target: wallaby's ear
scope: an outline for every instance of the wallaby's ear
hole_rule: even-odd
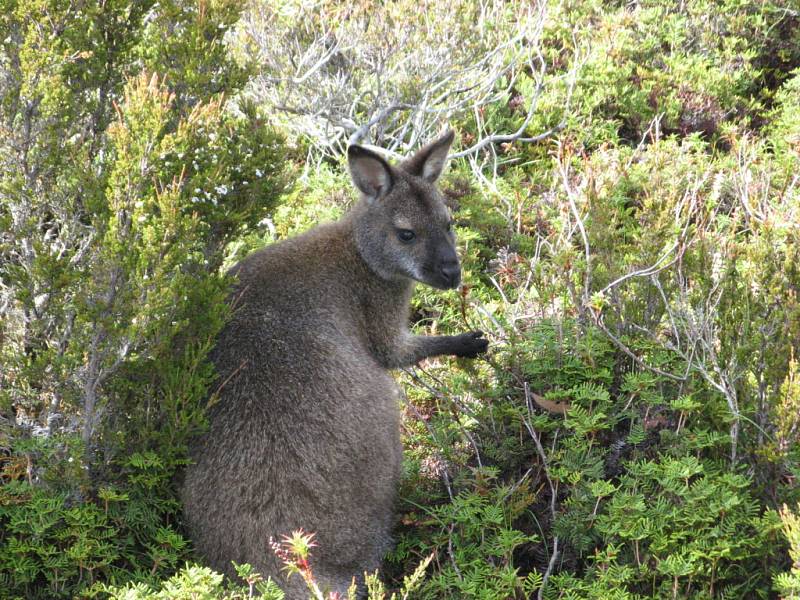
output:
[[[352,180],[356,187],[369,198],[375,199],[388,193],[393,184],[391,169],[384,159],[377,154],[358,145],[350,145],[347,151],[349,168]]]
[[[440,176],[445,165],[449,149],[454,139],[454,131],[450,129],[437,139],[423,147],[415,154],[400,165],[407,172],[423,178],[432,183],[436,181]]]

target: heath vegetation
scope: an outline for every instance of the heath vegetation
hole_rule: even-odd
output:
[[[0,0],[0,598],[282,598],[280,586],[241,564],[233,581],[197,562],[183,526],[177,486],[191,439],[207,428],[206,409],[218,385],[207,355],[227,318],[225,269],[253,250],[342,215],[354,202],[345,165],[348,142],[383,149],[387,157],[408,154],[448,125],[457,131],[449,169],[440,182],[455,217],[464,285],[448,292],[419,287],[411,303],[414,330],[425,335],[486,331],[491,351],[475,361],[438,357],[401,371],[404,457],[393,548],[368,584],[370,598],[609,599],[800,598],[800,7],[792,0],[500,2],[358,2],[253,0],[139,1]],[[315,581],[313,531],[291,531],[263,546],[307,584],[309,598],[331,598]]]

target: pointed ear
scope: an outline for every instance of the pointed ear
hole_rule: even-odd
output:
[[[445,165],[449,149],[454,139],[454,133],[452,129],[446,132],[436,140],[428,144],[422,148],[415,154],[400,165],[404,170],[412,174],[423,178],[432,183],[439,179]]]
[[[352,181],[359,190],[369,198],[375,199],[388,193],[393,184],[391,169],[384,159],[377,154],[358,145],[350,145],[347,150],[348,164]]]

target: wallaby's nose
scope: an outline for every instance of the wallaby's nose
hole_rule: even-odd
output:
[[[450,287],[456,287],[460,281],[460,276],[461,272],[459,263],[456,261],[444,263],[441,267],[441,274]]]

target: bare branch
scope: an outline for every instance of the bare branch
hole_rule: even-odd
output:
[[[340,155],[345,138],[350,143],[371,143],[388,149],[388,156],[406,152],[434,134],[448,119],[475,117],[481,136],[468,148],[452,155],[456,158],[490,152],[492,168],[496,170],[498,160],[491,147],[500,143],[535,143],[549,138],[565,127],[565,120],[538,135],[527,135],[540,96],[564,75],[545,79],[547,68],[539,43],[546,18],[547,5],[545,1],[529,2],[491,0],[478,4],[466,2],[432,7],[434,12],[402,29],[394,27],[384,9],[349,7],[343,20],[340,8],[322,8],[331,11],[330,19],[321,13],[314,21],[281,13],[270,5],[262,4],[245,16],[235,45],[241,53],[256,57],[263,70],[250,85],[247,94],[270,109],[290,130],[310,141],[314,153],[324,156]],[[534,79],[523,122],[513,133],[483,132],[481,109],[491,104],[508,101],[523,75]],[[571,96],[578,61],[569,72],[567,96]],[[566,98],[564,115],[570,105]]]
[[[562,182],[563,187],[567,197],[569,207],[581,236],[584,249],[584,260],[585,258],[583,293],[583,309],[589,306],[591,283],[591,252],[587,233],[581,216],[577,208],[575,196],[576,195],[569,180],[569,169],[568,158],[562,154],[562,159],[558,161],[558,167]]]
[[[527,417],[523,422],[535,444],[550,491],[550,506],[551,518],[554,522],[556,518],[557,487],[553,482],[550,474],[547,457],[538,434]],[[559,547],[559,537],[554,535],[553,542],[553,547],[547,568],[542,579],[542,584],[538,591],[537,599],[542,600],[549,578],[554,568],[560,554]],[[529,416],[533,414],[533,405],[531,393],[527,382],[524,382],[523,387]]]

